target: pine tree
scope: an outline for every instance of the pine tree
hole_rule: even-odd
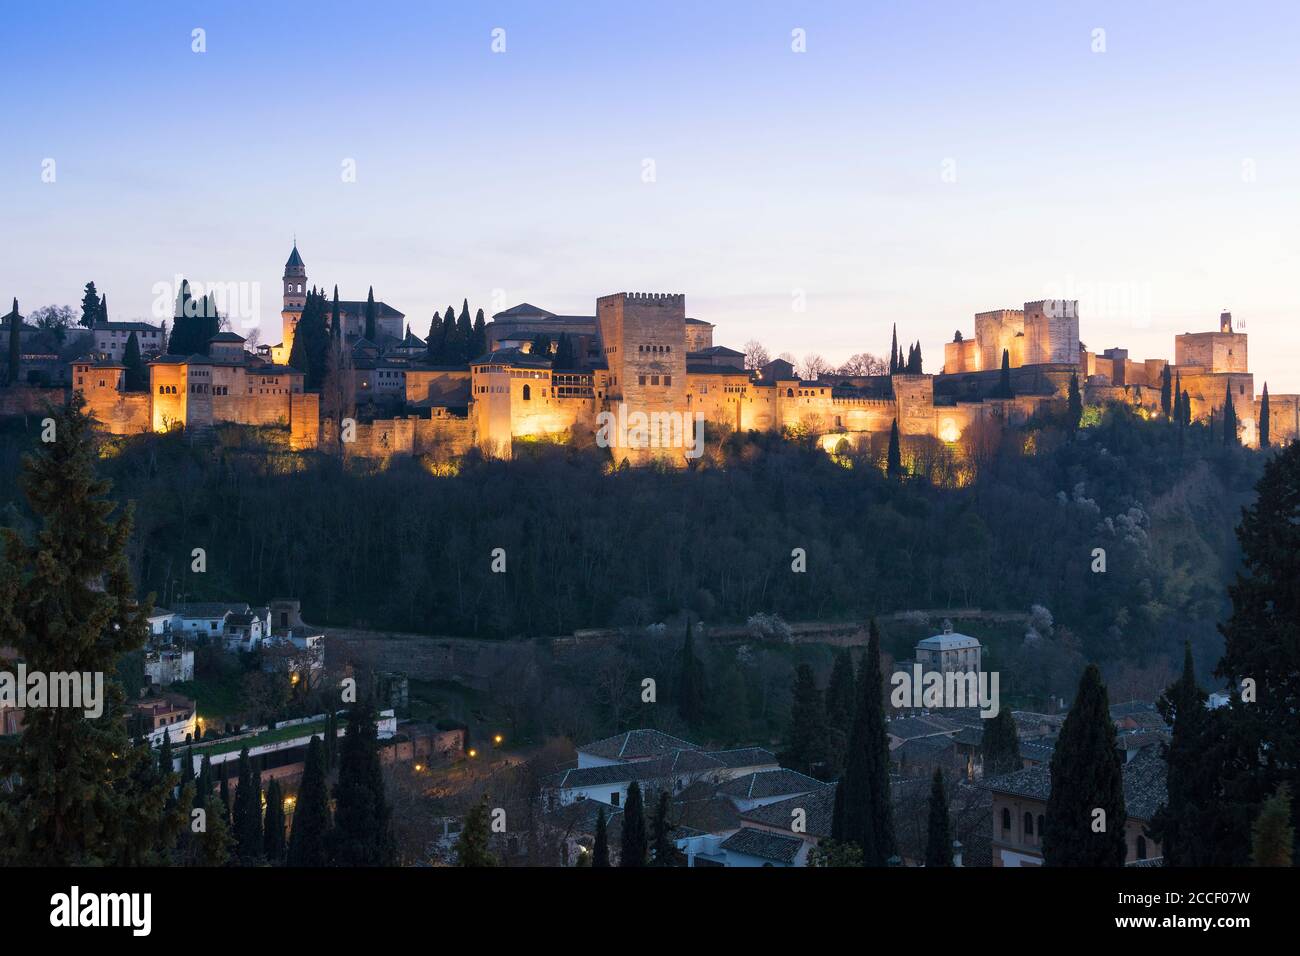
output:
[[[136,333],[132,331],[129,336],[124,351],[123,365],[125,366],[124,381],[126,391],[133,392],[147,391],[149,387],[146,367],[143,362]]]
[[[1268,382],[1264,382],[1264,393],[1260,398],[1260,446],[1262,450],[1269,446],[1269,386]]]
[[[949,807],[942,770],[936,766],[934,771],[928,809],[928,832],[925,863],[926,867],[953,867],[953,858],[952,853],[953,841],[949,815]]]
[[[1161,380],[1161,407],[1166,420],[1172,420],[1173,410],[1172,382],[1170,368],[1169,364],[1165,364],[1162,369]]]
[[[680,865],[679,852],[672,839],[672,833],[675,828],[670,821],[670,796],[666,789],[660,791],[656,809],[652,823],[652,838],[653,856],[652,865],[656,867],[670,867]]]
[[[689,727],[697,727],[704,718],[705,692],[703,684],[702,665],[695,654],[692,627],[689,618],[686,627],[686,634],[679,661],[678,709],[679,714]]]
[[[374,716],[369,707],[358,704],[350,708],[346,733],[339,751],[339,777],[334,789],[335,805],[334,828],[331,834],[332,863],[343,866],[390,866],[394,857],[390,809],[385,795]]]
[[[887,456],[886,474],[892,478],[901,477],[905,474],[901,458],[900,434],[897,419],[894,419],[891,428]]]
[[[55,441],[40,443],[25,457],[19,482],[40,529],[34,540],[12,528],[2,529],[4,545],[0,566],[0,646],[11,647],[31,672],[104,674],[104,710],[98,718],[87,718],[81,709],[27,707],[21,734],[0,750],[0,858],[10,866],[129,865],[163,862],[175,843],[183,818],[166,810],[167,797],[176,785],[176,776],[160,774],[149,747],[132,745],[127,732],[124,694],[116,677],[119,658],[144,646],[149,634],[150,601],[137,602],[125,555],[133,521],[130,506],[114,519],[109,483],[95,475],[98,446],[82,395],[75,391],[68,403],[51,414]]]
[[[278,780],[272,778],[266,790],[266,808],[263,828],[264,832],[263,854],[268,863],[279,866],[283,861],[286,849],[284,800]]]
[[[233,829],[236,846],[236,856],[241,866],[254,866],[260,861],[263,850],[262,815],[260,777],[253,769],[248,748],[244,747],[240,752],[238,771],[238,786],[235,796],[233,812]]]
[[[595,832],[592,864],[593,868],[609,868],[607,822],[604,808],[602,805],[598,810]]]
[[[1076,433],[1081,424],[1083,412],[1082,399],[1077,373],[1072,373],[1068,389],[1067,426],[1071,434]]]
[[[1238,420],[1232,400],[1231,389],[1231,381],[1226,385],[1225,398],[1223,409],[1223,425],[1224,431],[1223,440],[1225,445],[1234,446],[1239,444],[1238,427]]]
[[[1266,801],[1252,829],[1252,864],[1257,867],[1292,867],[1295,832],[1291,822],[1292,810],[1290,787],[1284,783],[1278,786],[1276,793]]]
[[[984,722],[981,745],[980,749],[983,763],[983,774],[986,779],[1016,771],[1023,767],[1017,731],[1011,712],[1008,708],[1000,708],[996,716],[988,719]]]
[[[858,678],[858,700],[850,736],[845,769],[836,789],[832,823],[832,838],[838,843],[852,843],[862,849],[863,866],[884,866],[895,853],[891,800],[888,775],[889,757],[882,698],[883,678],[880,657],[880,634],[874,618],[870,623],[868,648],[862,661]]]
[[[86,328],[92,328],[100,319],[102,314],[100,298],[94,282],[85,283],[81,309],[80,325]]]
[[[9,349],[7,383],[11,385],[18,384],[20,376],[21,352],[21,334],[22,324],[19,314],[18,302],[15,296],[13,303],[9,333]]]
[[[368,294],[364,314],[364,337],[372,343],[377,343],[376,307],[373,294],[373,285],[368,290]]]
[[[330,827],[330,822],[323,748],[320,738],[313,736],[310,741],[290,834],[287,856],[287,865],[297,867],[325,867],[329,861],[327,841]]]
[[[823,765],[826,759],[827,723],[822,695],[816,684],[811,666],[805,663],[797,666],[793,688],[788,750],[783,756],[782,764],[800,773],[812,775]]]
[[[648,849],[648,843],[641,790],[637,781],[632,781],[629,785],[623,815],[621,837],[622,837],[619,867],[641,867],[646,865]]]
[[[493,867],[499,865],[499,860],[490,848],[490,812],[486,793],[479,802],[473,807],[467,815],[460,835],[455,846],[458,867]]]
[[[1044,863],[1050,866],[1122,866],[1126,854],[1125,829],[1126,818],[1122,774],[1123,759],[1117,749],[1115,727],[1110,715],[1107,693],[1096,664],[1089,664],[1081,679],[1076,698],[1063,725],[1051,759],[1051,790],[1047,805],[1042,836]]]

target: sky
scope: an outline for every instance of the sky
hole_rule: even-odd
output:
[[[0,302],[17,296],[24,314],[44,304],[77,304],[87,279],[108,295],[112,319],[150,319],[179,276],[227,290],[238,331],[260,324],[263,344],[280,341],[281,273],[295,236],[311,282],[361,300],[370,286],[423,336],[433,312],[466,299],[489,314],[523,301],[563,314],[593,314],[596,297],[615,292],[685,292],[688,315],[716,323],[715,343],[739,348],[757,338],[774,354],[887,354],[894,323],[903,342],[919,340],[931,372],[957,329],[972,335],[974,313],[1045,298],[1078,298],[1087,348],[1128,347],[1131,358],[1172,357],[1175,333],[1213,329],[1225,309],[1250,333],[1251,368],[1273,393],[1300,392],[1300,108],[1300,4],[1288,2],[847,2],[425,2],[22,3],[0,0],[6,80],[0,86]]]

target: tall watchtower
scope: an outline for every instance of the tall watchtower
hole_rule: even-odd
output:
[[[284,353],[286,357],[291,353],[295,328],[305,306],[307,283],[307,276],[304,264],[295,243],[286,264],[283,279],[282,338]]]

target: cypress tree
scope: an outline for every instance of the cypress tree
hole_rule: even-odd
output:
[[[891,377],[900,370],[900,357],[897,338],[897,332],[896,323],[894,323],[892,331],[891,346],[891,353],[889,371]]]
[[[628,788],[622,823],[621,839],[620,867],[641,867],[646,865],[648,844],[641,790],[637,781],[632,781]]]
[[[1234,446],[1239,444],[1238,429],[1238,421],[1231,395],[1231,381],[1226,386],[1223,410],[1223,425],[1224,431],[1223,440],[1225,445]]]
[[[231,837],[220,800],[209,793],[201,802],[201,807],[204,811],[204,830],[192,844],[194,856],[191,861],[194,865],[213,867],[225,866],[229,860]]]
[[[391,813],[385,794],[373,713],[368,706],[357,704],[350,708],[346,733],[339,751],[339,777],[334,789],[335,805],[334,829],[331,835],[332,863],[344,866],[383,866],[392,864],[394,853],[391,826]]]
[[[262,815],[260,777],[253,769],[248,748],[244,747],[240,752],[238,771],[238,786],[235,796],[233,814],[233,828],[236,846],[236,856],[241,866],[254,866],[260,861],[263,849]]]
[[[273,778],[268,785],[266,792],[267,805],[265,810],[263,853],[266,860],[272,865],[280,865],[283,861],[286,849],[284,800],[278,780]]]
[[[86,328],[92,328],[102,315],[100,298],[94,282],[87,282],[84,288],[79,324]]]
[[[1172,420],[1173,412],[1173,403],[1171,374],[1169,364],[1163,366],[1161,377],[1161,407],[1166,420]]]
[[[891,426],[887,457],[886,475],[892,478],[897,478],[904,475],[904,470],[901,459],[901,453],[900,434],[896,417]]]
[[[373,285],[368,289],[368,295],[364,315],[364,337],[374,344],[377,340],[376,309],[373,293]]]
[[[1269,446],[1269,386],[1268,382],[1264,382],[1264,393],[1260,398],[1260,446],[1262,450]]]
[[[1182,398],[1182,405],[1183,423],[1185,427],[1190,426],[1192,419],[1192,415],[1190,405],[1190,397],[1187,391],[1185,390],[1181,392]]]
[[[463,347],[463,362],[469,362],[478,357],[480,353],[475,352],[474,330],[473,325],[469,312],[467,299],[464,299],[462,309],[457,322],[457,336]]]
[[[425,361],[432,365],[442,364],[442,351],[443,325],[441,317],[435,310],[430,326],[426,342],[426,352]]]
[[[953,841],[949,815],[949,806],[942,771],[937,766],[934,771],[928,810],[928,832],[925,863],[926,867],[953,867],[952,847]]]
[[[136,333],[132,331],[128,338],[124,353],[123,363],[125,367],[124,380],[125,389],[130,392],[139,392],[148,390],[148,384],[147,371],[143,362]]]
[[[449,305],[444,314],[442,324],[442,339],[440,345],[443,363],[450,365],[459,365],[467,360],[464,343],[458,341],[455,312],[453,307]]]
[[[688,618],[685,638],[680,657],[679,668],[679,692],[678,711],[683,720],[691,727],[697,727],[704,718],[705,692],[703,684],[702,666],[694,651],[692,624]]]
[[[1069,384],[1068,393],[1067,427],[1071,434],[1076,433],[1081,424],[1083,411],[1082,400],[1077,373],[1072,373]]]
[[[1202,815],[1202,797],[1214,783],[1200,779],[1206,766],[1208,713],[1205,706],[1206,695],[1196,683],[1190,643],[1186,641],[1183,670],[1181,678],[1167,688],[1157,703],[1158,710],[1171,729],[1170,743],[1162,746],[1162,755],[1167,764],[1167,796],[1152,822],[1151,833],[1161,844],[1163,858],[1168,866],[1197,865],[1207,833]]]
[[[811,775],[819,769],[826,759],[827,723],[822,695],[816,684],[812,668],[804,663],[797,666],[793,688],[788,750],[783,756],[782,764],[800,773]]]
[[[23,732],[0,750],[0,861],[10,864],[35,866],[128,865],[164,862],[174,846],[182,819],[166,810],[167,798],[176,785],[175,775],[159,773],[150,747],[133,745],[127,732],[124,694],[116,675],[121,656],[142,649],[149,635],[150,601],[138,602],[125,555],[133,521],[130,506],[114,519],[109,483],[95,474],[99,446],[81,392],[74,392],[66,404],[51,413],[56,441],[38,444],[24,459],[19,481],[40,532],[35,538],[12,528],[0,529],[4,545],[0,565],[0,646],[12,647],[31,672],[104,674],[104,712],[93,720],[77,709],[32,706],[25,710]]]
[[[325,295],[313,288],[307,295],[303,310],[296,326],[289,362],[290,366],[304,373],[305,378],[304,387],[308,390],[319,390],[327,374],[330,343],[330,336],[327,326]]]
[[[592,868],[609,868],[607,824],[605,811],[602,805],[598,810],[594,840]]]
[[[1293,857],[1294,829],[1291,823],[1292,804],[1289,786],[1284,783],[1279,786],[1276,793],[1266,801],[1252,829],[1252,864],[1257,867],[1291,867]]]
[[[1014,397],[1014,393],[1011,382],[1009,358],[1009,350],[1003,349],[1002,360],[998,386],[995,397],[1005,399],[1009,399]]]
[[[679,853],[670,836],[675,828],[670,821],[670,798],[667,789],[660,792],[652,824],[653,850],[653,860],[651,865],[658,867],[670,867],[679,865]]]
[[[21,333],[22,325],[19,315],[18,301],[15,296],[13,303],[9,333],[9,347],[7,384],[14,385],[19,383],[21,358]]]
[[[477,310],[473,327],[473,339],[472,346],[467,357],[470,360],[476,359],[487,352],[487,339],[485,315],[481,308]]]
[[[845,769],[836,789],[832,823],[832,838],[838,843],[852,843],[862,849],[863,866],[884,866],[895,853],[891,800],[888,777],[889,757],[882,698],[882,676],[880,656],[880,633],[873,618],[869,630],[869,644],[858,675],[858,701],[850,736]]]
[[[1122,866],[1126,854],[1125,831],[1126,818],[1122,772],[1123,759],[1117,749],[1115,727],[1110,716],[1107,693],[1096,664],[1089,664],[1081,679],[1076,697],[1063,726],[1051,760],[1051,790],[1047,805],[1042,836],[1044,863],[1050,866]],[[1104,817],[1096,816],[1096,810],[1104,811]]]
[[[341,348],[345,338],[343,334],[340,304],[337,283],[333,290],[333,296],[331,313],[330,328],[331,337],[337,348]]]
[[[832,779],[842,773],[849,735],[852,724],[856,701],[856,687],[851,655],[848,649],[842,649],[836,655],[825,695],[825,703],[827,730],[827,764],[825,778]]]
[[[109,316],[106,293],[101,294],[100,307],[100,320],[106,323],[109,321]]]
[[[1019,741],[1016,726],[1010,710],[1006,708],[1000,708],[997,715],[984,722],[981,745],[984,778],[989,778],[1013,772],[1022,768],[1023,762],[1020,754]]]
[[[491,834],[490,823],[490,812],[486,793],[480,800],[467,814],[463,828],[455,846],[458,867],[493,867],[498,865],[498,859],[491,849],[489,843]]]
[[[310,741],[290,834],[287,857],[287,865],[298,867],[324,867],[329,863],[327,841],[330,824],[323,749],[320,738],[313,736]]]
[[[228,824],[231,819],[231,805],[229,795],[228,775],[223,765],[221,772],[218,791],[219,800],[223,817]]]

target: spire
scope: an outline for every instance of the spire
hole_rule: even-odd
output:
[[[291,253],[286,263],[286,270],[294,267],[301,268],[306,268],[303,261],[296,246],[296,236]]]

